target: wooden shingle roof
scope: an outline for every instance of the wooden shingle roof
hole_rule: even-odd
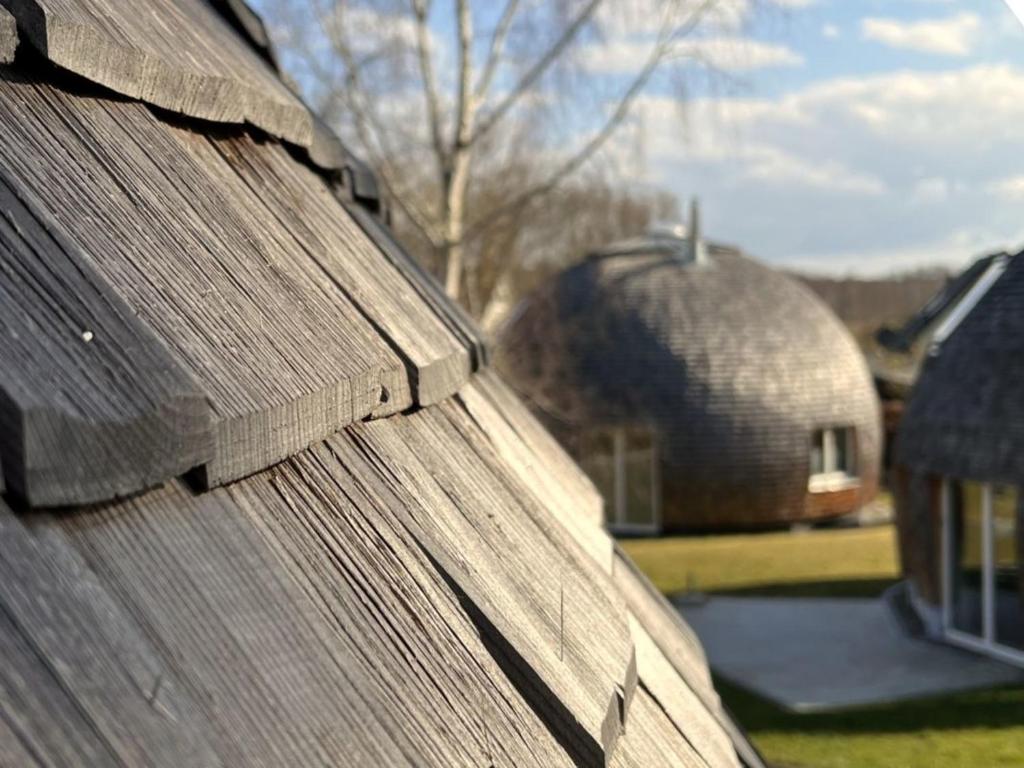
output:
[[[761,765],[757,753],[717,702],[698,643],[600,529],[601,501],[591,484],[492,372],[478,331],[397,244],[375,214],[380,205],[371,176],[282,83],[260,21],[240,0],[0,0],[0,60],[15,59],[0,70],[0,504],[0,762],[9,765],[726,766]]]
[[[514,387],[571,440],[573,433],[617,425],[650,427],[657,436],[660,455],[685,500],[686,524],[693,527],[746,526],[801,519],[808,487],[810,442],[813,429],[854,426],[863,488],[873,486],[882,452],[879,405],[869,369],[855,340],[831,310],[805,286],[731,248],[709,244],[706,258],[698,263],[683,259],[665,238],[644,238],[613,246],[560,273],[528,297],[502,334],[499,363]]]
[[[896,447],[897,462],[922,471],[957,478],[1014,484],[1024,484],[1024,313],[1024,256],[1004,257],[1006,270],[985,291],[951,334],[930,350],[901,422]]]

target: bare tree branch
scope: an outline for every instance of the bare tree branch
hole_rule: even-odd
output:
[[[411,234],[424,259],[443,266],[446,291],[455,298],[468,298],[479,312],[487,308],[493,288],[508,282],[509,253],[537,245],[520,237],[544,211],[536,203],[586,165],[620,127],[659,68],[677,57],[699,62],[704,48],[682,44],[708,10],[729,0],[651,0],[657,15],[629,34],[629,42],[647,41],[650,53],[640,57],[632,74],[594,75],[594,79],[622,88],[617,96],[587,121],[592,130],[555,160],[544,160],[522,153],[538,127],[532,120],[517,121],[527,99],[545,84],[560,62],[588,40],[589,28],[606,9],[615,9],[622,0],[568,0],[550,35],[535,35],[535,23],[549,23],[553,0],[407,0],[314,0],[323,38],[309,32],[309,19],[290,11],[281,17],[297,31],[291,52],[309,63],[304,73],[319,85],[317,100],[346,127],[377,172],[383,189]],[[436,30],[451,30],[455,35],[453,77],[442,67]],[[474,9],[496,23],[487,37],[474,41]],[[510,48],[520,45],[523,67],[506,78]],[[558,95],[573,103],[575,83],[553,83]],[[446,20],[436,25],[443,6]]]
[[[458,17],[459,57],[459,76],[457,106],[457,121],[455,143],[456,150],[468,147],[473,128],[476,106],[475,94],[472,88],[473,74],[472,41],[473,31],[472,16],[469,6],[469,0],[456,0]]]
[[[505,44],[518,8],[519,0],[508,0],[492,36],[481,77],[475,91],[478,101],[483,99],[489,90],[496,74],[502,57]]]
[[[448,162],[448,150],[443,140],[440,110],[440,101],[430,44],[429,17],[431,0],[412,0],[412,6],[416,22],[416,48],[428,120],[434,151],[439,165],[442,171]]]
[[[525,190],[505,203],[486,213],[466,228],[464,238],[468,240],[479,236],[497,221],[509,213],[524,208],[533,200],[550,192],[588,161],[607,141],[626,118],[636,98],[643,90],[662,62],[672,54],[674,44],[693,30],[707,11],[714,5],[715,0],[705,0],[680,26],[670,25],[665,18],[658,38],[642,68],[621,97],[603,125],[582,147],[559,165],[545,180]]]
[[[473,142],[490,132],[558,59],[571,44],[584,25],[591,19],[603,0],[589,0],[586,5],[567,27],[553,44],[522,77],[511,90],[480,123],[472,138]]]
[[[402,212],[423,238],[436,247],[440,247],[443,239],[434,223],[435,218],[422,209],[414,199],[401,188],[401,176],[393,166],[394,151],[388,144],[388,135],[383,122],[374,106],[374,100],[367,92],[362,81],[362,66],[344,32],[344,19],[337,19],[331,24],[320,0],[315,1],[315,11],[329,43],[345,67],[345,86],[342,91],[342,99],[352,119],[352,124],[360,143],[368,155],[367,159],[375,168],[389,198]]]

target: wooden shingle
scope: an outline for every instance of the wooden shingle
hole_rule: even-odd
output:
[[[333,439],[328,444],[356,477],[365,478],[369,491],[414,531],[439,568],[465,597],[485,632],[497,645],[518,685],[570,741],[573,753],[585,764],[598,764],[614,750],[637,680],[624,603],[600,569],[547,509],[539,506],[518,480],[473,434],[474,425],[459,407],[450,402],[400,419],[364,423],[347,431],[359,453]]]
[[[139,628],[104,588],[50,518],[36,518],[34,531],[29,529],[0,499],[0,653],[5,662],[0,667],[0,721],[9,725],[10,733],[0,732],[0,757],[11,753],[16,742],[24,745],[37,758],[31,762],[3,762],[8,765],[53,764],[76,765],[174,765],[212,768],[221,764],[197,728],[192,704]]]
[[[43,205],[5,171],[0,171],[0,361],[0,458],[7,488],[37,506],[83,503],[136,493],[210,460],[213,454],[212,410],[200,385],[106,283],[81,251],[70,243]]]
[[[0,94],[11,116],[0,124],[5,162],[42,201],[76,247],[89,254],[96,271],[154,332],[208,394],[215,414],[214,458],[205,465],[206,482],[216,484],[243,476],[278,461],[356,419],[400,411],[412,404],[406,367],[399,355],[361,311],[295,243],[289,232],[258,218],[242,196],[247,190],[219,183],[216,173],[188,151],[176,133],[140,105],[71,96],[51,88],[7,79],[0,82]]]
[[[249,123],[271,134],[301,146],[309,146],[313,138],[312,120],[306,107],[278,78],[271,67],[205,0],[171,0],[147,3],[144,10],[117,0],[2,0],[17,20],[27,42],[54,64],[123,95],[191,117],[220,122]]]

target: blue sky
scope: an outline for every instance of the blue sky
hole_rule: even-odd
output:
[[[668,188],[684,202],[693,194],[700,197],[707,236],[736,244],[765,261],[825,273],[875,275],[934,266],[958,267],[992,249],[1024,249],[1024,29],[1001,0],[717,0],[718,18],[693,45],[728,73],[712,91],[698,79],[684,101],[659,77],[638,101],[630,122],[601,157],[635,186]],[[637,70],[647,50],[663,0],[609,0],[598,14],[605,38],[585,40],[581,60],[596,87],[591,118],[601,115],[602,103]],[[452,84],[450,4],[438,3],[432,28],[443,86]],[[426,124],[415,116],[423,98],[414,90],[390,92],[385,106],[396,114],[413,116],[392,121],[404,135]],[[545,153],[583,142],[597,124],[581,114],[567,113]],[[410,33],[407,18],[360,14],[367,40],[382,32],[404,42]],[[500,3],[478,2],[480,46],[487,45],[488,11]],[[507,73],[496,80],[497,90],[509,85]]]
[[[788,8],[761,12],[736,34],[738,57],[748,56],[736,74],[740,82],[723,98],[692,98],[681,109],[670,92],[650,91],[642,101],[631,137],[619,140],[622,151],[640,135],[645,160],[632,168],[636,181],[666,187],[684,199],[694,193],[700,196],[708,236],[737,244],[766,261],[827,273],[880,274],[934,265],[957,266],[990,249],[1024,247],[1024,29],[1000,0],[949,2],[935,0],[787,0]]]

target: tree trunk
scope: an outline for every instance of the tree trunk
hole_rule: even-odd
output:
[[[465,206],[469,177],[470,155],[468,149],[459,147],[453,153],[451,169],[446,175],[445,194],[445,244],[442,255],[445,259],[445,290],[448,296],[457,301],[460,297],[463,275],[465,268],[463,237],[465,228]]]

